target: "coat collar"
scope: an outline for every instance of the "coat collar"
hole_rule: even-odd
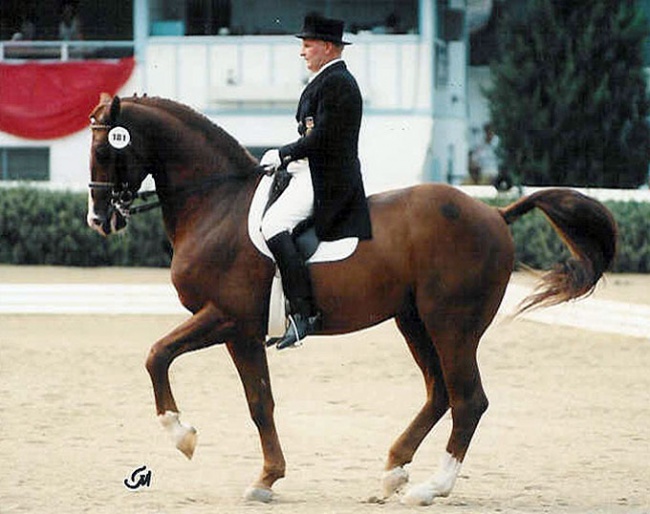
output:
[[[338,58],[331,61],[326,64],[317,72],[309,79],[309,84],[324,72],[330,68],[334,67],[339,64],[337,63],[341,63],[345,64],[342,58]]]

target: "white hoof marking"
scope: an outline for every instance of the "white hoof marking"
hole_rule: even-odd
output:
[[[188,459],[192,458],[197,442],[197,432],[195,428],[180,421],[178,412],[167,411],[159,417],[160,422],[170,435],[175,445]]]
[[[419,505],[424,506],[431,505],[436,497],[444,497],[448,496],[453,488],[461,467],[461,463],[450,454],[446,454],[441,461],[439,470],[429,481],[415,485],[408,491],[402,499],[402,503],[409,505]]]
[[[382,477],[382,491],[384,498],[388,498],[401,489],[409,480],[409,474],[404,468],[400,466],[385,472]]]
[[[245,500],[249,501],[253,501],[263,503],[269,503],[273,498],[273,491],[270,489],[259,487],[252,486],[247,488],[243,496]]]

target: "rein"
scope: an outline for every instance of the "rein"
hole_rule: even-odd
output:
[[[125,217],[155,209],[161,206],[161,199],[148,201],[151,197],[155,196],[188,195],[200,193],[218,186],[225,182],[245,179],[247,175],[232,174],[228,175],[216,175],[197,182],[180,186],[170,187],[163,186],[155,190],[132,192],[128,183],[118,184],[111,182],[92,182],[88,184],[89,189],[109,191],[111,195],[111,204]],[[264,175],[267,171],[263,166],[256,166],[255,175]],[[142,200],[146,203],[141,205],[131,206],[135,200]]]
[[[200,193],[218,186],[227,181],[246,179],[247,175],[237,174],[215,175],[193,183],[174,187],[158,186],[156,190],[140,191],[133,192],[128,183],[103,182],[91,181],[88,185],[90,190],[110,191],[111,196],[110,203],[122,216],[127,217],[154,209],[161,206],[160,198],[164,196],[189,195]],[[113,126],[99,123],[93,121],[90,126],[90,130],[110,130]],[[257,165],[254,170],[255,175],[267,174],[268,170],[264,166]],[[136,206],[132,205],[135,200],[144,200],[144,204]],[[154,195],[158,196],[157,200],[147,201]]]

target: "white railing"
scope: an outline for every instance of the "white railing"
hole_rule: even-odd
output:
[[[32,59],[54,59],[64,61],[72,59],[108,58],[132,54],[134,45],[132,41],[0,41],[0,61]]]
[[[570,188],[601,201],[618,201],[641,202],[646,203],[650,202],[650,189],[646,186],[636,189],[617,189],[595,188]],[[520,189],[515,187],[505,192],[500,192],[492,186],[485,186],[463,185],[465,186],[455,186],[471,196],[484,199],[505,198],[516,198],[523,195],[529,195],[541,190],[546,189],[545,187],[537,187],[525,186]],[[553,187],[570,187],[568,186],[550,186]]]

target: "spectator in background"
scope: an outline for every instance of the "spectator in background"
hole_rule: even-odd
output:
[[[81,31],[81,24],[76,12],[75,6],[70,3],[65,3],[62,10],[61,20],[59,26],[59,38],[64,41],[78,40],[83,39]]]
[[[470,154],[470,175],[475,183],[482,184],[492,184],[500,175],[500,166],[497,151],[499,143],[499,139],[494,132],[491,123],[486,123],[483,127],[484,134],[483,141],[474,148]]]
[[[26,13],[21,16],[21,21],[20,30],[12,35],[12,41],[30,41],[35,39],[35,26],[30,15]]]

